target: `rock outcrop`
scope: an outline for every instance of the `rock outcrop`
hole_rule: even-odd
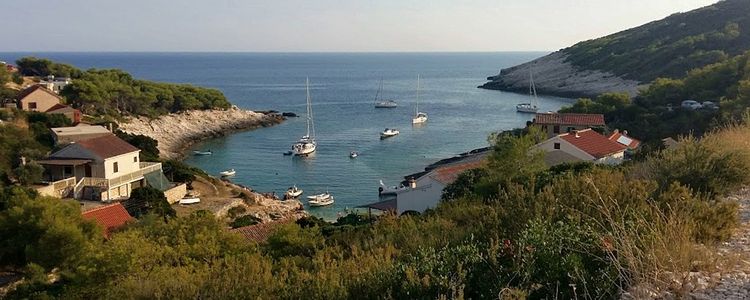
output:
[[[196,143],[206,139],[223,136],[238,131],[274,125],[283,121],[284,117],[274,113],[259,113],[234,107],[226,110],[196,110],[167,115],[154,119],[143,117],[134,118],[119,124],[119,128],[126,133],[148,136],[158,141],[158,147],[161,157],[172,159],[181,158],[185,149]]]
[[[551,54],[517,66],[501,70],[499,75],[488,77],[489,82],[478,87],[488,89],[525,93],[529,93],[530,74],[533,70],[534,81],[538,94],[542,94],[573,98],[580,97],[594,97],[605,92],[624,92],[634,97],[637,93],[640,85],[638,81],[623,79],[611,73],[594,70],[581,70],[565,60],[567,55],[560,50]]]

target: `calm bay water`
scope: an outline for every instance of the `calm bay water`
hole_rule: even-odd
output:
[[[275,192],[280,195],[294,183],[308,194],[330,191],[336,198],[335,206],[308,209],[311,213],[331,219],[338,211],[377,200],[378,180],[395,185],[405,175],[420,171],[428,164],[472,149],[487,146],[486,138],[492,132],[524,126],[532,115],[515,113],[515,104],[527,101],[529,96],[475,88],[501,69],[541,56],[546,53],[525,52],[521,53],[360,53],[295,54],[228,53],[0,53],[0,60],[11,61],[26,55],[34,55],[72,64],[80,68],[118,68],[128,71],[136,77],[150,80],[192,84],[220,89],[236,106],[256,110],[274,110],[305,114],[305,77],[310,78],[318,146],[317,154],[307,158],[295,158],[281,155],[305,132],[305,118],[293,118],[277,126],[235,134],[196,145],[193,149],[211,149],[215,155],[202,157],[188,157],[186,162],[214,174],[232,167],[238,172],[235,181],[260,191]],[[423,126],[411,126],[417,74],[422,76],[420,110],[429,114],[429,122]],[[395,109],[375,109],[372,104],[381,77],[384,81],[384,96],[395,99],[400,105]],[[563,98],[540,97],[541,111],[556,110],[571,101]],[[390,139],[380,140],[378,135],[385,127],[398,128],[402,134]],[[360,156],[354,160],[348,157],[349,151],[358,151]]]

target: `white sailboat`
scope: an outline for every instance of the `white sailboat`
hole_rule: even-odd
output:
[[[420,92],[420,77],[418,74],[417,83],[417,97],[415,105],[415,114],[413,118],[412,119],[412,124],[421,124],[427,122],[428,118],[427,114],[419,111],[418,104],[419,104]]]
[[[525,103],[521,103],[517,104],[516,109],[517,107],[517,112],[526,113],[536,113],[539,108],[537,104],[538,103],[538,99],[534,81],[533,74],[532,70],[530,70],[530,80],[529,93],[531,98],[531,102]]]
[[[383,90],[383,80],[381,77],[380,85],[376,94],[375,99],[375,108],[395,108],[398,106],[396,102],[395,101],[391,99],[387,99],[387,100],[382,98],[383,96],[382,92]]]
[[[292,145],[292,149],[291,150],[294,155],[301,156],[306,156],[316,151],[315,130],[314,128],[313,115],[311,103],[311,99],[309,89],[309,78],[307,78],[306,81],[307,114],[307,130],[306,134],[302,138]]]

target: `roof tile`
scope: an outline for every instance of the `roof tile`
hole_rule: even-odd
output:
[[[140,150],[116,136],[112,134],[94,138],[78,141],[77,144],[104,159],[109,158]]]
[[[89,220],[93,220],[104,228],[104,233],[107,238],[113,230],[123,226],[133,219],[119,202],[115,204],[98,207],[81,213],[83,218]]]
[[[539,124],[568,125],[591,126],[605,126],[604,116],[601,114],[589,114],[567,113],[537,113],[535,117],[534,123]]]
[[[591,129],[585,129],[559,135],[559,137],[587,153],[598,159],[608,156],[612,154],[626,150],[627,147],[617,142],[613,141]]]
[[[247,239],[247,240],[262,243],[266,242],[267,240],[274,232],[279,226],[290,223],[296,220],[293,218],[286,218],[266,223],[262,223],[233,229],[230,231],[238,233]]]

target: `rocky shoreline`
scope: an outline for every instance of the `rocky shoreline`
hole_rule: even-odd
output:
[[[567,61],[567,55],[561,50],[523,64],[509,68],[502,69],[498,75],[487,77],[489,81],[478,88],[524,93],[529,93],[530,72],[533,71],[535,85],[538,94],[548,95],[571,98],[587,97],[592,98],[600,94],[610,92],[624,92],[633,97],[637,95],[638,91],[642,86],[640,82],[621,78],[611,73],[597,70],[581,70]]]
[[[262,127],[266,127],[281,123],[285,118],[277,113],[271,112],[263,113],[240,109],[235,107],[225,110],[218,109],[208,110],[196,110],[167,115],[154,119],[143,117],[134,118],[119,124],[119,128],[125,133],[148,136],[158,141],[158,147],[161,158],[172,159],[180,159],[184,157],[184,151],[190,146],[207,139],[224,136],[235,132]]]

